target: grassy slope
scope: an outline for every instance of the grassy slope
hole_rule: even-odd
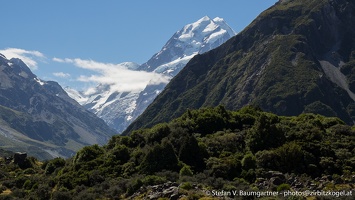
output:
[[[0,106],[0,126],[1,124],[0,133],[0,144],[1,148],[12,151],[17,152],[17,151],[24,152],[28,152],[30,156],[34,156],[42,160],[49,159],[55,157],[57,151],[60,151],[63,147],[43,141],[41,141],[31,138],[27,134],[32,131],[36,129],[33,118],[29,115],[3,106]],[[69,143],[64,147],[73,151],[73,152],[78,150],[84,146],[82,145],[78,145],[73,141]],[[52,155],[44,150],[54,151]]]

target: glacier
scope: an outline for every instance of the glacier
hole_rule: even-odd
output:
[[[163,75],[166,79],[165,81],[152,79],[148,82],[144,89],[132,91],[119,91],[109,84],[100,84],[95,88],[91,88],[91,91],[78,91],[72,88],[65,87],[66,93],[71,97],[90,111],[94,113],[105,121],[109,126],[113,128],[119,133],[123,132],[127,126],[137,118],[147,107],[164,88],[167,84],[195,55],[204,53],[221,45],[236,34],[222,18],[218,17],[212,19],[207,16],[205,16],[195,22],[186,25],[172,36],[161,49],[158,53],[154,54],[148,61],[140,65],[129,62],[122,63],[120,65],[130,70],[138,71],[153,72]]]

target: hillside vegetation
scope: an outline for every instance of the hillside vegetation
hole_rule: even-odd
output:
[[[331,117],[338,117],[350,125],[354,124],[355,108],[354,70],[355,54],[355,2],[348,0],[287,0],[279,2],[259,15],[248,27],[219,47],[204,54],[195,56],[171,81],[139,118],[129,126],[123,134],[129,134],[134,130],[141,128],[149,128],[158,123],[167,122],[181,115],[188,108],[197,109],[203,107],[212,107],[220,105],[225,105],[227,109],[235,110],[247,105],[255,105],[265,110],[279,115],[294,116],[303,113],[315,113]]]
[[[103,147],[96,145],[84,147],[73,157],[66,160],[59,158],[42,162],[30,156],[23,164],[15,164],[4,159],[0,160],[1,164],[0,179],[0,199],[138,199],[149,198],[154,194],[156,198],[171,198],[163,192],[153,192],[159,188],[167,185],[177,189],[174,194],[175,199],[217,199],[217,196],[209,195],[208,191],[232,191],[236,190],[251,191],[290,191],[321,190],[328,191],[353,190],[355,181],[355,130],[337,118],[331,118],[313,114],[303,114],[292,117],[278,116],[249,106],[236,111],[228,111],[222,106],[217,107],[189,110],[180,117],[169,122],[156,125],[152,128],[134,131],[130,136],[115,136]],[[256,196],[236,197],[242,199],[252,199]],[[302,199],[302,197],[292,197],[288,199]],[[331,199],[334,197],[325,197],[323,199]],[[228,194],[225,198],[234,196]]]

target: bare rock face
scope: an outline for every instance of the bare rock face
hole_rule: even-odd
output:
[[[25,152],[17,152],[15,153],[13,159],[14,157],[14,163],[19,165],[20,166],[24,164],[26,160],[27,156],[27,153]]]
[[[141,198],[141,196],[145,196],[146,197],[142,199],[158,199],[165,198],[173,200],[176,200],[180,198],[181,196],[181,194],[179,192],[179,184],[174,182],[168,182],[163,184],[150,186],[140,188],[139,191],[138,191],[131,196],[126,199],[134,199]]]

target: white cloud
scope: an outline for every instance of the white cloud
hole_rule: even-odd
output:
[[[15,58],[19,58],[20,59],[32,70],[36,70],[38,67],[38,61],[43,61],[45,58],[44,54],[38,51],[31,51],[22,49],[14,48],[6,48],[8,49],[0,50],[0,53],[4,55],[7,59]]]
[[[73,60],[71,59],[67,59],[69,58],[63,59],[54,57],[52,60],[56,62],[63,63],[73,63]]]
[[[60,72],[56,72],[52,74],[54,75],[54,76],[62,78],[66,78],[70,77],[70,74],[68,73]]]
[[[54,57],[52,60],[56,62],[63,63],[64,63],[66,62],[62,59]]]
[[[65,63],[70,63],[80,68],[96,72],[98,74],[94,75],[86,76],[82,75],[78,77],[78,81],[85,82],[93,82],[98,84],[109,85],[111,90],[122,92],[127,91],[140,91],[144,89],[148,83],[155,83],[157,84],[162,82],[167,83],[169,80],[169,78],[160,74],[153,72],[149,72],[132,70],[137,66],[137,64],[128,62],[119,64],[105,63],[98,62],[91,60],[85,60],[77,58],[75,59],[67,59],[53,58],[52,60],[56,62]]]

